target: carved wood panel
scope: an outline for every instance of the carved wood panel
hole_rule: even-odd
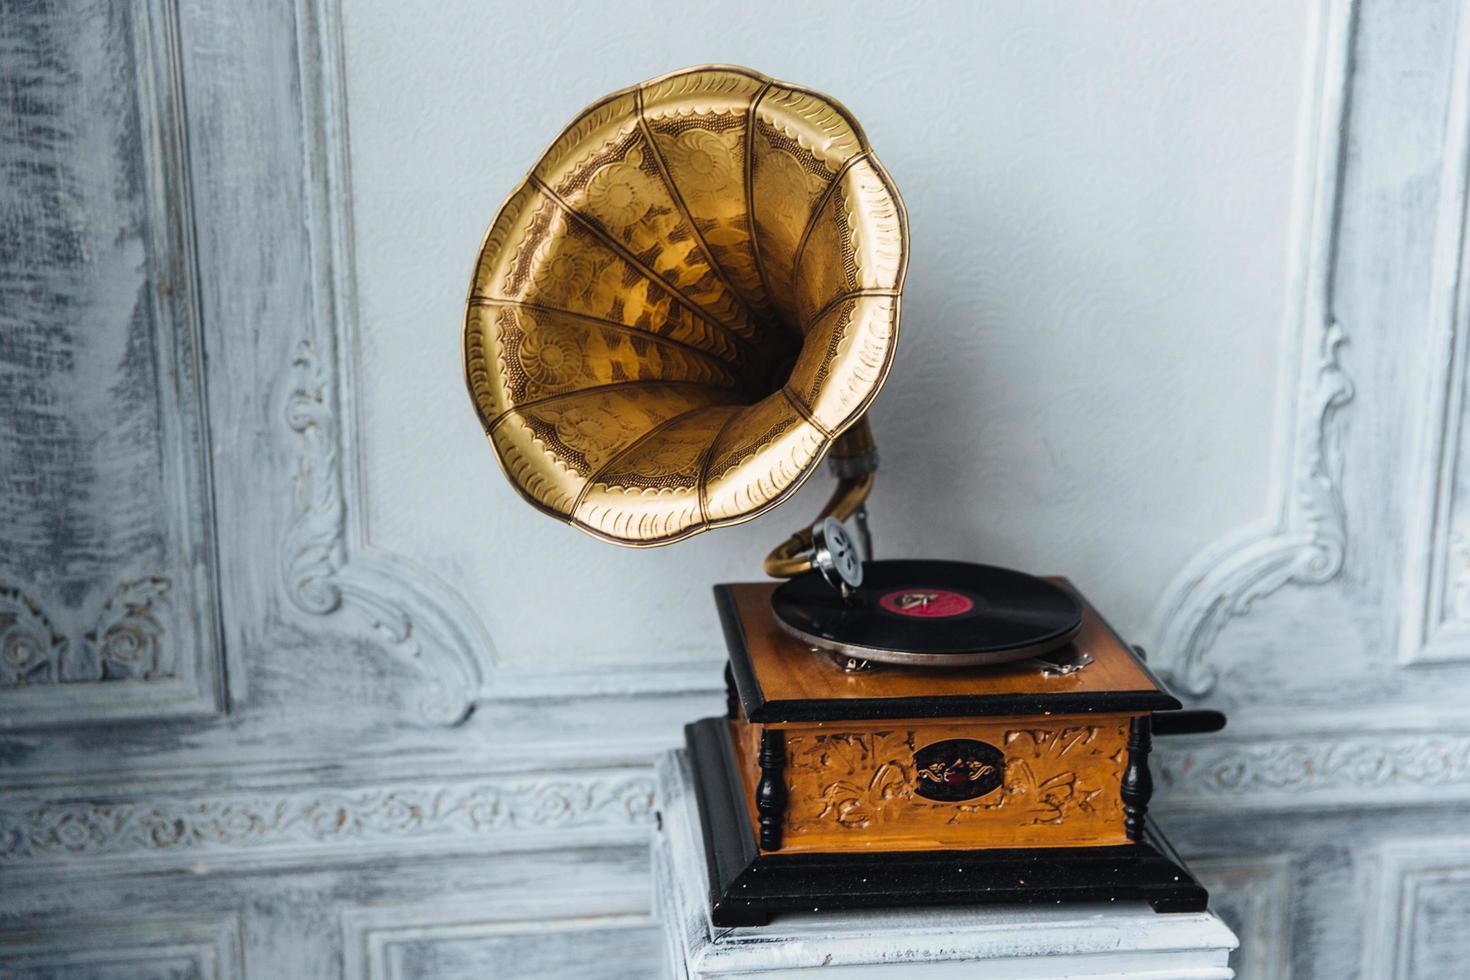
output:
[[[1125,842],[1122,801],[1116,790],[1126,763],[1127,717],[1057,718],[1054,724],[1023,725],[1014,723],[946,724],[897,723],[892,730],[844,730],[839,726],[790,726],[785,728],[786,765],[782,773],[787,791],[781,839],[782,853],[860,847],[881,839],[891,849],[930,849],[969,845],[981,827],[993,846],[1004,846],[1024,834],[1027,840],[1058,846],[1084,841]],[[753,825],[757,825],[755,799],[759,727],[751,725],[737,746]]]

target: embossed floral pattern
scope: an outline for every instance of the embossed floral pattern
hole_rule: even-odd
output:
[[[573,239],[549,237],[540,243],[533,261],[532,281],[537,296],[553,303],[562,303],[585,296],[598,274],[598,263],[594,252]]]
[[[39,823],[40,836],[60,850],[75,853],[87,851],[106,839],[109,827],[113,822],[113,809],[105,807],[94,809],[82,804],[72,804],[58,807],[47,812]]]
[[[630,474],[652,480],[690,471],[691,462],[697,458],[688,443],[671,441],[660,443],[647,452],[639,453],[630,468]]]
[[[1097,727],[1089,725],[1050,730],[1046,729],[1020,730],[1007,733],[1006,746],[1008,756],[1018,756],[1008,764],[1004,795],[1023,801],[1030,824],[1060,824],[1073,814],[1096,812],[1105,805],[1115,802],[1115,797],[1103,798],[1106,787],[1099,779],[1088,780],[1071,767],[1057,771],[1058,763],[1066,757],[1084,755],[1097,740],[1100,733]],[[1116,777],[1120,779],[1124,758],[1121,754],[1112,759]]]
[[[600,468],[625,443],[639,434],[639,430],[624,416],[617,413],[604,403],[568,406],[558,414],[554,423],[556,436],[563,444],[580,452],[591,471]]]
[[[642,153],[636,149],[630,152],[624,163],[606,166],[592,178],[587,187],[587,200],[590,211],[614,230],[625,228],[643,219],[652,205],[655,192],[648,177],[638,169],[642,164]]]
[[[757,200],[778,201],[806,201],[820,194],[822,186],[802,165],[797,159],[786,153],[775,150],[764,158],[756,171],[755,192]],[[788,242],[793,251],[806,222],[806,215],[789,209],[761,211],[762,219],[774,222],[781,232],[781,241]]]
[[[1424,736],[1377,735],[1370,738],[1319,737],[1294,739],[1255,744],[1214,740],[1208,744],[1183,748],[1160,746],[1151,758],[1163,798],[1249,798],[1256,802],[1276,794],[1296,801],[1301,794],[1347,792],[1426,786],[1437,797],[1443,787],[1470,785],[1470,738],[1462,735]]]
[[[723,135],[696,128],[687,130],[676,138],[671,149],[671,167],[694,178],[691,182],[700,189],[701,195],[712,196],[728,192],[732,187],[736,176],[732,161],[739,139],[738,134]]]
[[[823,808],[818,815],[819,819],[830,819],[847,828],[865,828],[877,823],[884,823],[899,819],[910,797],[911,776],[907,768],[899,763],[890,761],[879,765],[865,783],[848,780],[839,780],[826,787],[822,797]]]
[[[520,343],[518,353],[519,363],[530,379],[538,385],[554,388],[565,385],[579,377],[585,372],[585,353],[564,334],[543,330],[524,333]]]
[[[911,798],[913,741],[910,732],[869,734],[843,734],[791,739],[792,768],[819,774],[843,774],[846,778],[834,780],[823,787],[815,821],[831,821],[850,829],[860,829],[894,820],[902,814]]]

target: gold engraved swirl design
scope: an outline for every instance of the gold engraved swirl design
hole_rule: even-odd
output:
[[[887,374],[896,340],[908,239],[902,203],[849,113],[825,96],[734,66],[704,66],[675,73],[611,94],[586,110],[560,133],[494,218],[480,246],[465,314],[462,351],[467,386],[501,468],[522,496],[539,509],[605,540],[631,545],[663,545],[706,529],[747,520],[785,499],[808,477],[836,437],[865,411]]]

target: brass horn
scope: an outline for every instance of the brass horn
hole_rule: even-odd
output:
[[[829,451],[840,483],[821,515],[844,519],[860,510],[873,482],[877,459],[864,413],[887,376],[895,348],[907,254],[906,214],[898,193],[848,111],[826,96],[733,65],[682,70],[615,93],[590,106],[562,132],[503,206],[485,235],[474,270],[465,312],[463,354],[467,385],[495,455],[510,482],[535,507],[602,539],[629,546],[661,545],[756,517],[794,492]],[[810,566],[811,534],[803,530],[772,552],[765,565],[772,575],[790,576]]]

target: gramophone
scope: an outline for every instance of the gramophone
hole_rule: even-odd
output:
[[[736,66],[706,66],[673,73],[606,96],[567,126],[503,205],[483,240],[466,304],[463,351],[467,384],[497,460],[514,488],[535,508],[616,545],[651,547],[752,519],[783,502],[827,459],[837,487],[814,523],[774,548],[764,566],[776,583],[716,585],[714,594],[728,649],[728,713],[687,727],[716,925],[763,924],[776,910],[940,903],[1146,899],[1159,911],[1204,909],[1207,896],[1147,816],[1151,734],[1220,728],[1222,715],[1186,711],[1069,582],[965,562],[874,559],[865,506],[879,462],[866,412],[893,363],[907,257],[907,216],[898,192],[851,115],[831,98]]]

